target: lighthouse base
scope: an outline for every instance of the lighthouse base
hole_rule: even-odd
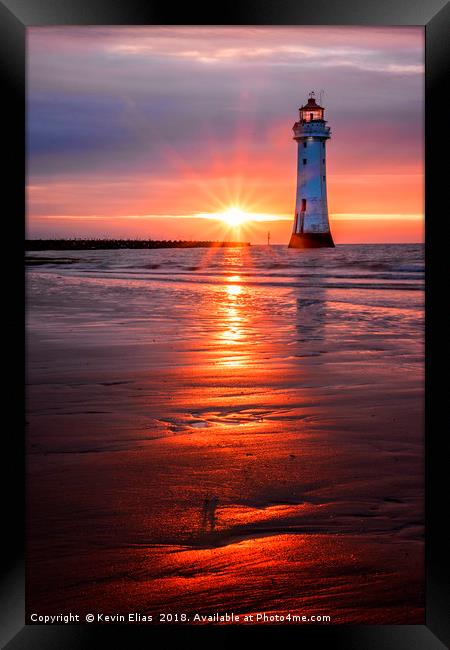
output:
[[[300,234],[296,233],[292,233],[288,248],[306,249],[309,248],[335,247],[331,233],[327,232],[328,233],[304,233]]]

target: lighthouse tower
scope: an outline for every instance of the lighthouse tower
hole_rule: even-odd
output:
[[[324,119],[324,108],[317,104],[313,92],[311,92],[307,103],[299,109],[299,121],[293,125],[294,139],[298,146],[297,181],[297,188],[294,225],[289,247],[295,248],[335,247],[330,230],[328,215],[326,183],[326,140],[330,138],[330,130]]]

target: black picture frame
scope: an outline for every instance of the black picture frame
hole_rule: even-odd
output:
[[[448,219],[446,205],[447,169],[438,156],[447,128],[442,102],[448,74],[450,23],[450,4],[445,0],[316,0],[309,2],[290,0],[230,0],[210,5],[185,3],[178,6],[156,0],[0,0],[0,63],[4,116],[3,123],[3,156],[6,166],[3,176],[4,244],[3,253],[8,258],[3,268],[7,327],[4,347],[12,349],[11,361],[4,363],[6,415],[10,415],[9,424],[2,429],[6,445],[3,466],[3,519],[4,523],[0,605],[2,621],[0,644],[8,650],[36,648],[40,650],[100,647],[107,644],[112,636],[121,647],[146,648],[158,638],[190,648],[206,637],[219,648],[238,640],[245,643],[265,641],[273,634],[278,644],[295,642],[300,647],[310,648],[319,646],[349,650],[437,650],[450,643],[449,562],[449,541],[446,533],[450,494],[447,464],[448,417],[446,375],[449,346],[448,321],[445,317],[445,285],[449,277],[448,239],[442,233],[442,223]],[[313,625],[245,627],[225,626],[210,627],[92,626],[25,625],[24,597],[25,591],[24,541],[25,535],[25,463],[23,423],[24,401],[24,301],[23,244],[25,225],[25,35],[27,27],[41,25],[92,25],[112,25],[234,25],[421,25],[425,27],[426,43],[425,107],[426,223],[426,392],[426,624],[386,626]]]

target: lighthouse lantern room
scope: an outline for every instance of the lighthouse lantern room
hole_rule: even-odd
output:
[[[306,104],[299,108],[299,121],[293,125],[294,139],[298,145],[297,168],[297,188],[295,214],[293,230],[289,245],[290,248],[303,248],[334,247],[329,224],[327,201],[326,178],[326,142],[330,137],[330,130],[324,119],[324,108],[316,103],[314,92],[311,92]]]

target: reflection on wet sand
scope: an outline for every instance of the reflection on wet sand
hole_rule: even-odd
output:
[[[219,365],[231,368],[238,368],[244,365],[247,356],[242,353],[247,344],[244,328],[246,326],[245,311],[245,304],[238,299],[242,292],[242,286],[238,283],[242,280],[238,274],[227,278],[224,286],[223,297],[220,304],[219,319],[221,318],[223,325],[223,330],[219,330],[218,333],[224,344],[228,346],[239,344],[239,349],[227,350],[219,361]]]
[[[203,533],[209,528],[210,531],[214,531],[216,524],[216,510],[219,500],[220,499],[216,496],[210,498],[206,497],[203,504],[202,512],[202,516],[201,529]]]
[[[418,346],[406,329],[394,348],[387,337],[374,340],[371,328],[377,315],[377,332],[387,307],[343,308],[339,292],[325,287],[250,287],[243,274],[226,273],[221,281],[188,292],[184,286],[155,285],[150,299],[148,285],[131,282],[89,286],[89,298],[96,325],[89,322],[82,282],[66,281],[67,306],[62,294],[56,303],[66,320],[41,319],[31,334],[29,473],[30,528],[28,611],[69,610],[76,601],[79,613],[95,610],[156,613],[169,606],[186,613],[228,610],[242,613],[298,611],[305,615],[330,614],[333,622],[422,623],[421,418],[421,376]],[[106,317],[124,291],[136,312],[115,321]],[[388,326],[406,327],[404,314],[390,310]],[[127,335],[134,315],[133,342]]]

